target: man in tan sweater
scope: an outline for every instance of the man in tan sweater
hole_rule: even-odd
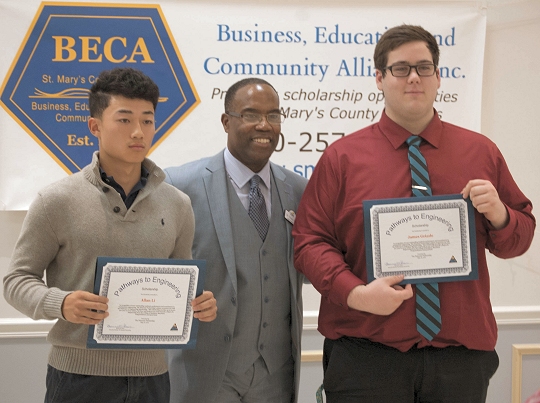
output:
[[[194,233],[194,217],[189,198],[183,193],[164,182],[165,173],[146,157],[155,132],[154,115],[159,96],[159,89],[152,80],[137,70],[126,68],[117,68],[100,74],[97,82],[91,87],[89,129],[99,142],[99,152],[94,153],[92,162],[78,173],[52,184],[40,192],[30,207],[13,254],[8,273],[4,278],[4,296],[10,304],[33,319],[57,320],[47,338],[52,345],[48,365],[46,402],[82,403],[87,402],[144,402],[169,403],[169,380],[164,350],[154,349],[142,350],[86,349],[88,326],[97,324],[107,316],[107,298],[92,293],[97,256],[191,259],[191,250]],[[193,301],[194,317],[202,321],[213,321],[216,316],[216,301],[211,292],[206,291]]]

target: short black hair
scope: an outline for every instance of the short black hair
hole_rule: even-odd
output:
[[[239,81],[233,84],[227,91],[225,97],[224,103],[225,113],[229,112],[237,92],[242,88],[249,85],[256,84],[267,85],[271,87],[278,96],[278,94],[274,87],[270,83],[265,80],[259,78],[253,77],[249,77],[251,78],[246,78]]]
[[[105,109],[109,106],[110,98],[115,95],[125,97],[131,99],[140,99],[148,101],[152,103],[155,111],[159,98],[159,88],[152,79],[140,71],[132,68],[114,68],[114,69],[102,71],[95,82],[90,89],[89,102],[90,116],[95,117],[100,117]]]

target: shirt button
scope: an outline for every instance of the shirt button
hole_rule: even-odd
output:
[[[268,326],[267,322],[264,322],[263,324],[263,328],[266,328]]]
[[[236,305],[236,299],[237,298],[233,297],[231,299],[232,304],[235,305]]]
[[[264,349],[264,345],[262,344],[261,343],[259,347],[261,351],[262,350]]]
[[[119,206],[115,206],[113,210],[115,213],[121,212],[119,211],[121,210]]]
[[[266,256],[267,255],[267,251],[265,250],[263,250],[262,253],[263,256]]]
[[[268,303],[269,301],[269,297],[265,297],[264,300],[265,303]]]
[[[231,339],[232,338],[228,335],[227,335],[225,336],[224,337],[224,341],[229,342]]]
[[[102,189],[104,193],[107,193],[110,189],[107,187],[103,187]]]
[[[269,278],[269,276],[268,275],[264,275],[264,280],[268,280]]]

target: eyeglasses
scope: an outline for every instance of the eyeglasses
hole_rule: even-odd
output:
[[[224,112],[227,114],[234,117],[240,118],[247,124],[257,124],[262,122],[264,116],[268,123],[272,125],[277,125],[283,123],[285,116],[279,113],[275,113],[263,114],[255,112],[248,112],[240,114],[233,112]]]
[[[431,76],[435,74],[436,68],[435,64],[420,64],[418,65],[395,65],[386,67],[385,70],[390,70],[391,74],[395,77],[408,77],[413,67],[415,69],[418,76],[423,77]]]

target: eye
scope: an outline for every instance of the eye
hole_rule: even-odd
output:
[[[273,113],[272,113],[267,115],[267,120],[271,123],[281,123],[282,116],[281,114]]]
[[[258,114],[254,113],[247,112],[249,113],[243,113],[243,117],[248,120],[257,120],[259,116]]]
[[[420,71],[426,73],[431,71],[432,69],[432,65],[419,65],[418,68]]]
[[[251,112],[246,112],[241,115],[243,119],[244,122],[249,124],[258,123],[260,122],[262,118],[260,114],[255,113]]]
[[[407,66],[393,66],[392,68],[393,72],[398,73],[406,73],[409,69],[409,67]]]
[[[129,119],[125,118],[121,118],[117,120],[121,123],[128,123],[130,122]]]

